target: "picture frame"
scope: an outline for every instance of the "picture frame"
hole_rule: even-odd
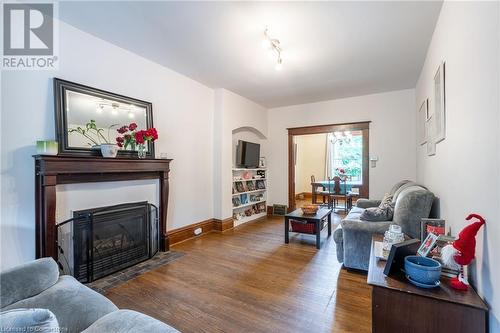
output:
[[[420,239],[422,240],[426,239],[427,235],[431,232],[438,235],[438,236],[445,235],[446,229],[446,223],[444,219],[422,218],[421,221],[421,226]]]
[[[384,275],[388,276],[395,273],[400,272],[404,265],[404,258],[409,255],[414,255],[419,247],[420,245],[420,240],[416,239],[412,239],[396,244],[392,245],[384,270]]]
[[[434,135],[435,143],[438,143],[444,140],[446,136],[446,105],[445,82],[445,63],[443,60],[438,67],[434,76],[434,110],[433,114],[434,118]]]
[[[436,143],[434,137],[434,119],[433,115],[430,115],[426,122],[425,128],[426,134],[426,151],[428,156],[432,156],[436,155]]]
[[[427,142],[427,146],[426,147],[428,156],[432,156],[436,155],[436,143],[432,141],[433,142]]]
[[[427,97],[422,103],[418,111],[418,123],[419,141],[419,145],[423,145],[427,143],[428,133],[426,126],[426,123],[430,116],[429,114],[429,110],[428,106],[429,101]]]
[[[426,257],[430,252],[433,248],[436,243],[437,239],[438,241],[439,236],[432,233],[429,233],[425,239],[421,244],[418,250],[417,249],[417,254],[423,257]]]

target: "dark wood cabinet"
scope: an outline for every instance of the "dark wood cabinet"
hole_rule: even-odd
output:
[[[461,332],[468,333],[487,333],[488,310],[486,305],[471,286],[468,291],[458,291],[451,288],[448,283],[448,279],[442,277],[440,287],[432,289],[424,289],[414,286],[408,282],[402,272],[386,277],[383,273],[386,262],[377,259],[374,254],[374,241],[382,241],[382,236],[373,236],[368,275],[368,283],[373,286],[372,297],[372,333],[384,332],[433,333],[457,333]]]
[[[159,195],[159,205],[160,251],[169,251],[169,241],[166,228],[169,190],[169,171],[170,159],[138,159],[116,158],[56,156],[35,155],[35,194],[36,216],[36,258],[47,257],[54,257],[57,261],[56,198],[56,186],[62,184],[119,181],[149,179],[158,179],[160,188]]]

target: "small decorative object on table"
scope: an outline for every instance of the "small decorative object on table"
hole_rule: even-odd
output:
[[[403,268],[404,262],[404,258],[409,255],[414,255],[419,247],[420,243],[419,239],[410,239],[403,242],[392,245],[383,272],[385,276],[389,276],[391,274],[397,274]]]
[[[404,234],[402,231],[400,226],[395,224],[391,224],[389,228],[384,234],[383,247],[382,257],[386,259],[389,255],[391,248],[393,244],[397,244],[403,242],[405,239]]]
[[[57,155],[58,153],[58,142],[53,140],[41,140],[37,141],[37,154],[40,155]]]
[[[118,149],[118,145],[114,144],[109,144],[105,143],[107,144],[102,144],[100,145],[101,151],[102,156],[106,158],[114,158],[117,156],[119,148]]]
[[[318,205],[305,205],[302,207],[301,208],[304,215],[315,215],[317,213],[318,209]]]
[[[437,235],[444,235],[445,233],[445,221],[444,219],[422,218],[421,221],[421,234],[420,239],[422,240],[426,239],[428,233],[433,233]]]
[[[459,269],[459,275],[451,279],[450,284],[451,287],[458,290],[467,290],[469,285],[467,277],[467,266],[471,263],[475,256],[475,252],[476,242],[475,238],[478,231],[485,222],[484,218],[477,214],[471,214],[467,216],[466,220],[470,220],[473,218],[479,220],[467,226],[459,233],[459,237],[451,244],[444,247],[441,252],[441,258],[444,265],[451,268]]]
[[[146,146],[147,142],[153,142],[158,139],[157,130],[153,127],[146,130],[137,130],[137,123],[132,123],[127,126],[125,125],[116,130],[121,135],[116,138],[117,145],[126,149],[130,146],[131,150],[137,150],[138,158],[142,159],[146,157]]]
[[[441,265],[438,261],[430,258],[415,255],[405,256],[405,262],[404,266],[407,279],[413,284],[418,287],[425,288],[432,288],[436,287],[440,285]]]
[[[417,252],[419,256],[426,257],[434,247],[439,237],[438,235],[431,233],[429,233],[425,239],[421,244]]]
[[[343,168],[336,168],[335,171],[336,175],[340,178],[342,182],[345,182],[349,177],[346,173],[345,169]]]

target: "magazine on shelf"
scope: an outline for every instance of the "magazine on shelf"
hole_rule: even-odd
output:
[[[253,191],[255,190],[255,186],[253,182],[254,181],[248,181],[246,182],[246,186],[248,190],[249,191]]]
[[[243,182],[236,182],[235,185],[238,192],[245,192],[245,188],[244,187]]]
[[[246,194],[241,194],[240,197],[241,204],[247,204],[248,202],[248,195]]]
[[[256,184],[257,189],[263,189],[267,188],[265,186],[265,182],[262,180],[258,180],[257,179]]]

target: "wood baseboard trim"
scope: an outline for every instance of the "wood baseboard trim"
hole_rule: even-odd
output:
[[[223,220],[217,219],[210,219],[168,231],[167,232],[168,237],[170,246],[176,244],[180,243],[193,238],[212,232],[224,232],[233,228],[234,227],[234,223],[232,218],[228,218]],[[194,232],[198,228],[202,228],[202,233],[198,235],[195,235]]]
[[[301,194],[304,198],[305,199],[312,199],[312,193],[310,192],[302,192],[295,195],[296,200],[297,198],[298,200],[300,195],[301,197]]]
[[[223,220],[217,219],[213,219],[213,230],[219,232],[223,232],[231,229],[234,227],[234,223],[233,218],[228,218]]]
[[[179,228],[168,231],[167,232],[168,237],[170,246],[176,244],[180,243],[187,240],[213,231],[214,227],[214,219],[209,219],[207,220],[192,224]],[[201,227],[202,231],[201,235],[195,235],[194,230]]]

